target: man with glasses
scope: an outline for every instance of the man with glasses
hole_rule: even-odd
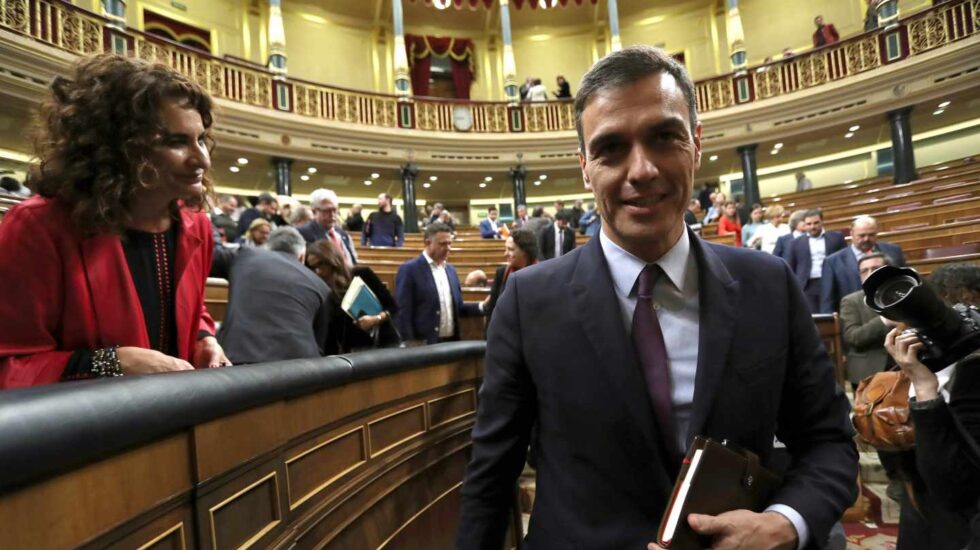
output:
[[[353,266],[357,261],[356,251],[348,234],[337,224],[338,200],[337,194],[328,189],[320,188],[313,191],[310,197],[310,201],[315,219],[297,229],[308,243],[324,239],[331,241],[343,254],[348,266]]]

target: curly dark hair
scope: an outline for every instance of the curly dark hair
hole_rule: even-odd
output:
[[[206,139],[209,151],[214,149],[210,131],[213,122],[213,103],[206,91],[197,84],[167,66],[112,54],[102,54],[79,60],[69,78],[56,77],[51,85],[51,94],[41,105],[34,141],[39,164],[35,169],[35,188],[43,196],[50,198],[58,197],[70,205],[72,222],[76,230],[88,234],[106,232],[122,234],[132,200],[138,191],[148,185],[141,182],[140,175],[153,168],[150,159],[158,135],[167,130],[159,113],[165,101],[179,101],[198,112],[207,131]],[[186,206],[202,211],[213,194],[213,185],[206,172],[203,181],[204,190],[200,195],[183,199]]]
[[[964,263],[944,264],[931,273],[928,279],[942,299],[950,304],[961,303],[969,305],[980,306],[980,266]]]
[[[520,228],[513,231],[510,236],[513,240],[515,245],[527,255],[530,262],[532,263],[538,260],[539,254],[537,238],[534,232],[529,229]]]

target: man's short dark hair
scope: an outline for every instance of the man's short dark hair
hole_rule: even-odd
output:
[[[4,176],[0,178],[0,188],[11,193],[15,193],[20,191],[21,185],[19,181],[14,178],[10,176]]]
[[[495,207],[494,206],[490,206],[487,210],[489,214],[489,212],[496,212],[498,209]]]
[[[532,217],[542,217],[544,213],[544,208],[540,206],[538,206],[533,209],[532,213]]]
[[[269,193],[261,193],[258,198],[258,204],[273,204],[277,203],[276,198]]]
[[[574,101],[575,121],[579,144],[582,154],[586,153],[582,123],[582,114],[595,94],[605,89],[625,87],[652,75],[666,72],[674,78],[683,93],[688,106],[690,127],[693,136],[698,121],[695,88],[693,82],[683,65],[674,59],[661,49],[643,45],[635,45],[610,54],[596,63],[584,76]]]
[[[557,212],[555,216],[556,221],[563,221],[570,222],[573,216],[567,209],[562,209]]]
[[[430,241],[439,233],[452,233],[451,228],[447,224],[437,221],[426,226],[424,233],[424,241]]]
[[[806,211],[804,215],[804,219],[812,217],[819,217],[822,221],[823,217],[822,210],[819,208],[814,208]]]
[[[868,260],[875,259],[882,259],[885,266],[886,265],[893,265],[893,262],[890,257],[883,253],[877,252],[864,255],[858,262],[859,270],[862,263]]]
[[[931,273],[928,279],[935,289],[940,297],[949,304],[962,303],[969,305],[980,306],[980,266],[964,263],[953,263],[941,266]]]

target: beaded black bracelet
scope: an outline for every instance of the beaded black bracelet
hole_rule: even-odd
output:
[[[111,347],[102,348],[94,351],[92,359],[92,374],[98,377],[116,377],[124,375],[117,355],[117,351],[118,346],[109,346]]]

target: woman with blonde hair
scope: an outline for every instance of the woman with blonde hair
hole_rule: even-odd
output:
[[[256,218],[250,224],[245,233],[239,240],[240,246],[250,248],[258,248],[267,249],[267,243],[272,230],[271,223],[267,220],[263,218]]]
[[[757,229],[751,240],[748,244],[749,247],[758,248],[763,251],[772,254],[775,248],[777,239],[782,236],[791,233],[789,225],[784,222],[785,212],[784,208],[779,205],[773,205],[766,208],[765,213],[766,223]]]
[[[229,363],[214,336],[214,323],[204,305],[204,290],[211,262],[213,245],[211,225],[206,210],[212,187],[209,177],[213,102],[200,86],[166,66],[105,53],[78,61],[68,77],[56,77],[42,106],[35,144],[39,161],[31,178],[38,195],[11,209],[0,226],[0,288],[18,288],[0,300],[0,388],[45,384],[69,379],[142,374],[221,366]]]

